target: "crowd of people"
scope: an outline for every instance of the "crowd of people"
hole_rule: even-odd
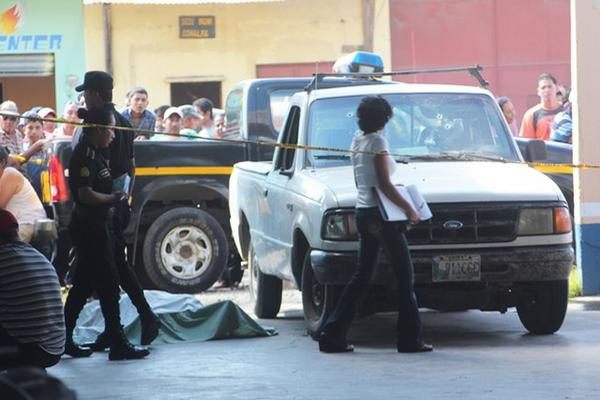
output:
[[[537,94],[540,98],[540,102],[525,112],[519,130],[517,129],[516,110],[510,98],[503,96],[496,100],[504,115],[513,135],[526,138],[548,140],[566,143],[572,143],[572,107],[570,99],[572,93],[570,89],[559,85],[555,77],[548,73],[543,73],[537,79]]]
[[[37,106],[21,114],[15,101],[8,100],[0,103],[0,148],[2,152],[0,162],[0,179],[4,179],[0,188],[0,207],[7,209],[15,214],[21,226],[22,239],[29,242],[32,235],[25,235],[23,231],[31,231],[32,217],[42,218],[43,198],[42,174],[48,167],[48,155],[46,150],[50,141],[58,139],[71,139],[73,149],[79,141],[82,129],[78,126],[82,121],[78,114],[78,109],[87,107],[85,98],[82,92],[76,101],[67,101],[59,120],[56,112],[50,107]],[[177,107],[166,105],[161,106],[152,111],[148,107],[149,102],[147,90],[140,86],[136,86],[127,93],[125,104],[119,111],[119,116],[135,129],[134,140],[171,141],[222,138],[224,129],[224,117],[223,110],[215,108],[213,102],[206,98],[199,98],[191,104]],[[36,201],[30,194],[32,187],[40,201]],[[20,208],[34,211],[22,212]],[[55,121],[66,121],[60,124]],[[5,152],[7,157],[2,156]]]
[[[198,98],[191,104],[182,105],[177,107],[166,105],[158,106],[153,112],[148,109],[148,92],[142,87],[138,86],[131,89],[126,96],[126,107],[120,112],[136,130],[136,140],[142,140],[149,139],[155,141],[209,139],[222,138],[224,129],[223,121],[224,117],[223,110],[215,108],[213,102],[207,98]]]

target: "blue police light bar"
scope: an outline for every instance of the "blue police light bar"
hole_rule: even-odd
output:
[[[361,51],[357,51],[343,56],[336,61],[332,69],[334,73],[368,73],[383,72],[383,61],[380,55],[373,53]]]

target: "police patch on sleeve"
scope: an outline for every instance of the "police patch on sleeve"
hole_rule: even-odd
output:
[[[86,167],[82,167],[80,170],[80,177],[89,177],[90,175],[90,170]]]

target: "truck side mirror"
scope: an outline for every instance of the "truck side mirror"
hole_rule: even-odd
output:
[[[526,160],[532,162],[546,160],[547,156],[546,143],[542,140],[537,139],[529,140],[525,147],[525,156]]]

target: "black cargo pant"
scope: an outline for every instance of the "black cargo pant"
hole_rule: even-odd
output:
[[[113,239],[113,251],[114,261],[119,278],[120,285],[129,297],[132,303],[136,308],[142,322],[152,319],[154,315],[146,299],[142,288],[128,260],[126,252],[126,243],[123,234],[123,232],[129,222],[130,214],[129,206],[126,200],[122,200],[115,208],[110,226],[110,232]]]
[[[72,218],[70,229],[70,233],[74,243],[78,249],[78,264],[73,279],[73,285],[69,292],[65,305],[65,322],[67,339],[71,338],[78,317],[88,298],[96,291],[99,298],[102,313],[111,338],[116,340],[121,331],[119,301],[119,285],[118,274],[114,264],[113,249],[113,239],[109,232],[108,215],[103,217],[84,215],[75,211]]]
[[[354,316],[358,299],[367,292],[377,261],[379,250],[382,246],[397,278],[398,294],[398,305],[399,309],[397,323],[398,345],[403,347],[418,346],[421,342],[421,324],[413,284],[414,278],[413,267],[405,235],[406,227],[405,222],[384,222],[377,208],[356,208],[356,221],[359,237],[358,267],[351,279],[344,289],[333,311],[323,326],[322,331],[326,338],[333,342],[345,343],[346,336]]]

